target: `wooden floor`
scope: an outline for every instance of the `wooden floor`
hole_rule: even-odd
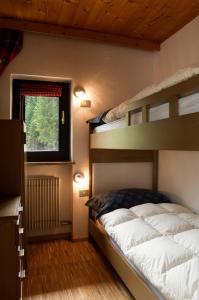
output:
[[[62,240],[48,243],[31,245],[28,248],[28,276],[24,283],[24,299],[33,300],[42,300],[46,299],[53,300],[116,300],[133,299],[133,298],[123,284],[117,275],[95,247],[90,242],[78,242],[74,243]]]

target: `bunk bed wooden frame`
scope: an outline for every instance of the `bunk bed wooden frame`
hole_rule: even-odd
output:
[[[158,190],[158,150],[188,150],[195,151],[199,150],[199,141],[198,137],[199,129],[199,112],[180,116],[178,114],[178,99],[182,97],[199,91],[199,74],[189,79],[133,103],[126,115],[126,127],[98,133],[93,133],[93,127],[91,124],[89,129],[90,137],[89,163],[90,175],[90,197],[92,194],[92,179],[93,181],[92,166],[95,163],[130,162],[151,162],[153,166],[152,171],[152,189]],[[96,222],[92,216],[91,210],[89,213],[89,235],[97,244],[117,272],[136,300],[155,300],[159,299],[155,294],[127,261],[124,255],[115,247],[102,227]],[[169,102],[169,118],[153,122],[149,122],[149,108]],[[142,124],[131,126],[130,119],[131,113],[142,111]]]

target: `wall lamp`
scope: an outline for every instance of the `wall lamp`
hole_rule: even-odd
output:
[[[89,190],[87,189],[85,189],[86,182],[85,177],[83,173],[78,171],[78,172],[75,173],[73,177],[73,181],[78,185],[79,191],[79,195],[80,197],[84,197],[89,196]]]
[[[85,89],[79,86],[78,86],[74,88],[74,92],[73,93],[76,98],[80,101],[80,107],[91,107],[91,100],[87,99],[86,93]]]
[[[78,184],[78,185],[82,185],[84,183],[85,179],[84,174],[81,172],[76,172],[73,177],[74,182]]]

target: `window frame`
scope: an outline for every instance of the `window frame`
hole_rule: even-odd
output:
[[[53,81],[17,79],[13,79],[12,88],[12,119],[18,119],[25,120],[25,97],[20,95],[20,87],[22,83],[38,84],[53,84],[58,85],[62,87],[62,94],[59,98],[59,151],[27,151],[27,162],[67,162],[71,160],[71,82],[69,81],[62,82],[58,81]],[[62,113],[64,110],[64,124],[62,124]]]

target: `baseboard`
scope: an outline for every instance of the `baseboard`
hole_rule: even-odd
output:
[[[71,233],[68,232],[68,233],[53,234],[49,235],[37,236],[27,237],[27,242],[30,243],[38,243],[47,242],[55,240],[64,239],[71,240]]]

